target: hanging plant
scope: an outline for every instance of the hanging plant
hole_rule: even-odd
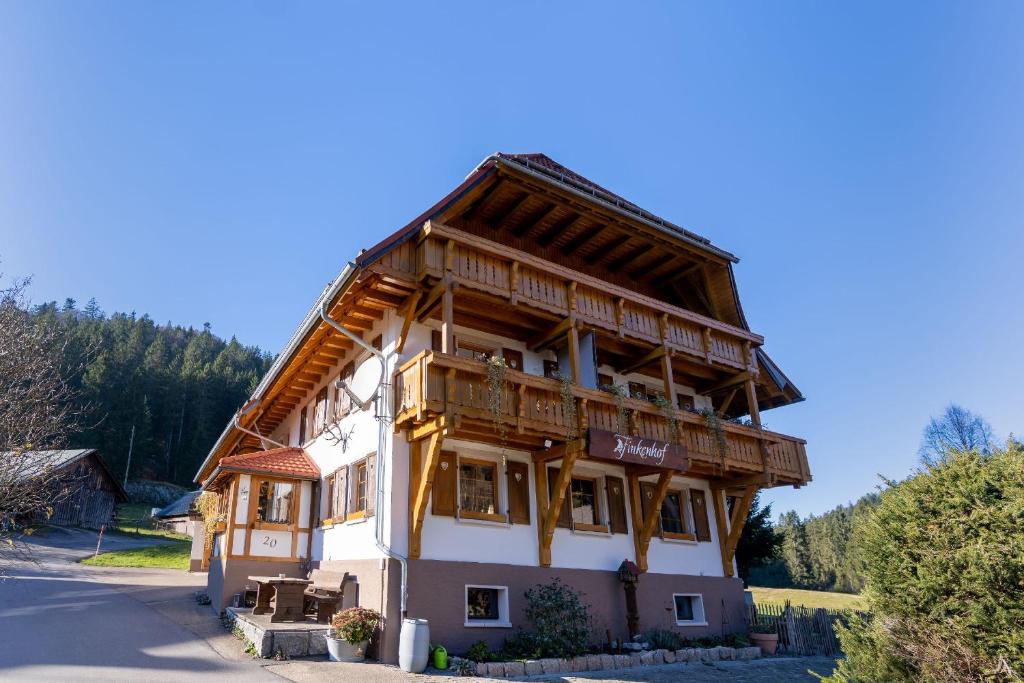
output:
[[[566,427],[566,434],[567,440],[575,440],[578,436],[578,417],[575,397],[573,393],[573,380],[567,375],[562,373],[558,373],[554,376],[560,381],[560,396],[562,405],[563,421]]]
[[[699,412],[704,418],[705,425],[714,437],[714,445],[719,456],[724,459],[727,452],[727,443],[726,436],[723,424],[719,416],[714,410],[706,409],[701,409]]]
[[[627,386],[613,383],[606,388],[613,395],[617,411],[616,418],[617,425],[616,430],[618,434],[626,434],[628,430],[628,422],[625,404],[625,398],[628,392]]]
[[[506,386],[506,376],[508,367],[506,362],[502,356],[492,355],[487,358],[487,375],[486,380],[488,388],[488,406],[490,410],[495,430],[504,442],[506,431],[506,426],[503,418],[502,401]]]
[[[222,523],[226,521],[226,514],[219,512],[220,494],[210,491],[205,491],[198,496],[195,502],[195,510],[203,517],[207,538],[210,538],[217,531],[217,527]]]
[[[667,398],[663,394],[658,393],[652,402],[658,407],[666,421],[669,435],[669,440],[678,443],[680,440],[680,436],[675,408]]]

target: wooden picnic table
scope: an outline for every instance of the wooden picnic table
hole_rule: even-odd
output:
[[[256,604],[253,610],[254,615],[270,613],[270,622],[304,621],[304,593],[306,586],[313,582],[308,579],[287,577],[283,576],[249,576],[248,579],[257,583],[257,591]]]

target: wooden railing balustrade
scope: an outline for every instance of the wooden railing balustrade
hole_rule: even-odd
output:
[[[507,369],[498,415],[507,429],[555,441],[565,440],[570,433],[581,434],[588,427],[620,432],[622,427],[632,435],[667,441],[680,440],[686,447],[693,467],[723,475],[734,476],[770,472],[779,483],[805,483],[810,477],[803,440],[722,420],[715,430],[702,415],[687,411],[659,407],[645,400],[616,396],[600,390],[571,386],[578,422],[573,426],[567,421],[560,381]],[[485,363],[426,350],[402,365],[395,376],[395,427],[411,426],[442,414],[483,421],[494,421]],[[620,425],[620,404],[625,414],[625,425]]]

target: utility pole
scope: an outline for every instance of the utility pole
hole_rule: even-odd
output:
[[[130,470],[130,465],[132,454],[134,438],[135,429],[135,425],[133,424],[131,432],[130,439],[127,462],[124,480],[124,486],[127,486],[129,470]]]

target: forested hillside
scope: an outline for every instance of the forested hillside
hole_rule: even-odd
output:
[[[69,438],[71,447],[97,447],[120,479],[124,476],[133,425],[135,430],[129,479],[150,478],[190,485],[196,470],[233,413],[240,407],[267,369],[273,358],[256,347],[244,346],[233,338],[228,342],[212,334],[207,323],[202,330],[172,325],[158,325],[146,315],[118,313],[106,316],[94,300],[80,310],[70,298],[61,306],[53,302],[37,306],[32,313],[42,321],[60,326],[68,343],[64,350],[66,367],[81,368],[72,378],[81,402],[89,408],[79,430]]]
[[[749,581],[752,585],[806,588],[847,592],[859,592],[863,587],[863,573],[858,564],[853,539],[857,523],[878,504],[879,495],[871,492],[852,504],[837,507],[819,516],[815,515],[802,519],[793,510],[781,515],[774,529],[783,536],[779,557],[771,563],[751,570]]]

